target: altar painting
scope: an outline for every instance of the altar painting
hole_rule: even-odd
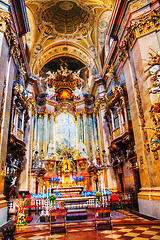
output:
[[[62,114],[58,116],[56,120],[56,151],[59,151],[60,149],[69,148],[73,149],[76,148],[76,132],[75,123],[73,117],[69,114]]]

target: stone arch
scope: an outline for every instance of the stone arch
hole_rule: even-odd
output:
[[[78,45],[76,45],[72,43],[66,45],[63,41],[62,43],[56,45],[52,45],[43,50],[35,60],[32,65],[32,72],[36,75],[37,75],[44,65],[48,62],[55,58],[65,56],[72,57],[77,59],[83,63],[88,68],[91,73],[92,71],[93,76],[99,74],[99,70],[98,65],[96,61],[91,55],[89,52],[88,52],[83,48]]]

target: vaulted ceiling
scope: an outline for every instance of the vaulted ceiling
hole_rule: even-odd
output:
[[[69,1],[47,0],[44,1],[40,0],[26,0],[27,10],[30,28],[30,31],[27,35],[27,43],[30,61],[31,71],[36,74],[47,64],[47,66],[53,66],[53,63],[58,64],[58,59],[64,57],[75,59],[85,65],[94,77],[101,74],[103,55],[107,28],[114,5],[115,0],[73,0]],[[51,60],[52,64],[48,64]]]

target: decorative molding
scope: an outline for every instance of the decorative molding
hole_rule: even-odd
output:
[[[146,127],[146,124],[144,114],[142,103],[141,94],[140,96],[140,91],[137,78],[134,79],[134,84],[136,95],[139,112],[139,115],[141,123],[141,125],[143,133],[144,145],[147,151],[150,151],[150,148],[148,138],[148,134],[145,127]]]
[[[0,30],[3,31],[6,37],[6,39],[10,48],[9,54],[10,56],[13,55],[13,57],[17,58],[20,57],[20,50],[18,49],[18,45],[17,38],[15,34],[15,32],[12,26],[11,16],[12,16],[9,12],[5,12],[0,10]]]
[[[119,47],[119,61],[123,63],[124,63],[126,59],[128,56],[128,49],[132,49],[136,39],[147,34],[151,33],[151,32],[160,30],[160,8],[156,9],[155,9],[148,14],[142,14],[138,20],[133,20],[130,22],[130,26],[127,28],[127,32],[121,45]]]

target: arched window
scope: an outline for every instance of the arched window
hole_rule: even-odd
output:
[[[18,121],[18,129],[22,130],[22,126],[23,116],[23,110],[21,109],[19,110]]]
[[[126,103],[127,107],[128,118],[131,122],[131,115],[130,110],[129,101],[127,99]]]
[[[114,108],[113,113],[114,123],[114,127],[115,129],[119,127],[119,119],[118,115],[117,110],[118,109]]]

